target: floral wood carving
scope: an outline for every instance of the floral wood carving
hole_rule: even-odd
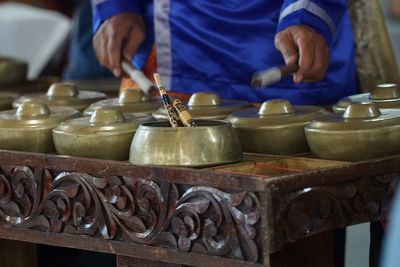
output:
[[[367,219],[374,220],[385,217],[389,208],[390,198],[395,190],[400,181],[400,174],[394,174],[377,177],[367,177],[333,186],[329,186],[311,187],[288,194],[284,202],[281,197],[274,202],[275,210],[277,210],[275,222],[277,229],[276,237],[280,245],[290,241],[296,240],[323,230],[339,228],[348,225],[360,223]]]
[[[260,260],[261,245],[256,238],[258,225],[260,221],[260,207],[258,196],[251,192],[225,192],[216,188],[199,186],[189,186],[167,183],[157,183],[153,181],[114,176],[98,177],[84,173],[61,172],[43,169],[34,169],[22,166],[8,167],[3,166],[0,173],[0,218],[6,223],[12,226],[53,232],[93,236],[155,246],[160,246],[187,252],[191,251],[255,262]]]

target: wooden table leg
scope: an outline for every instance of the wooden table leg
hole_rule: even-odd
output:
[[[117,255],[117,267],[182,267],[182,265],[180,265],[169,263],[141,259],[124,256],[121,256]]]
[[[36,250],[36,246],[35,244],[17,241],[0,239],[0,267],[36,267],[37,263]]]
[[[299,240],[294,243],[284,245],[281,251],[277,253],[271,255],[271,267],[276,267],[334,267],[334,255],[333,236],[333,232],[329,231],[330,232],[323,232],[304,239]]]

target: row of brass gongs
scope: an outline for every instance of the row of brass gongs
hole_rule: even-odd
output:
[[[259,107],[253,107],[249,102],[223,99],[212,93],[194,93],[186,104],[187,109],[198,122],[199,127],[190,128],[184,127],[172,128],[165,122],[166,114],[159,100],[151,100],[139,90],[129,90],[122,92],[118,98],[107,98],[103,92],[80,91],[71,83],[56,83],[51,86],[46,93],[36,93],[18,97],[13,93],[0,93],[0,109],[8,109],[0,113],[0,148],[4,149],[51,153],[56,151],[61,154],[117,160],[125,160],[129,158],[132,163],[141,164],[196,166],[206,166],[241,161],[242,151],[267,154],[288,155],[303,153],[310,150],[318,157],[327,159],[353,161],[400,153],[400,108],[400,93],[398,87],[393,84],[378,85],[371,93],[356,95],[343,99],[333,106],[334,113],[329,112],[320,107],[312,106],[296,106],[283,99],[268,100]],[[15,109],[10,109],[12,104]]]

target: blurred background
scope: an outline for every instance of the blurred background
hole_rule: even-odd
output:
[[[28,79],[36,79],[41,76],[56,76],[64,80],[85,80],[102,79],[113,80],[110,72],[99,65],[96,59],[92,46],[92,18],[90,1],[86,0],[32,0],[10,1],[0,0],[0,44],[0,56],[20,59],[29,63]],[[400,0],[381,0],[389,33],[398,63],[400,61],[400,49],[398,44],[400,39]]]
[[[40,0],[6,1],[0,0],[0,57],[7,57],[24,61],[28,63],[27,79],[32,81],[44,77],[51,77],[51,81],[57,80],[80,80],[79,88],[84,89],[88,86],[92,88],[100,85],[106,89],[118,91],[119,83],[109,71],[99,65],[95,56],[92,46],[92,19],[90,1],[84,0]],[[88,80],[94,82],[88,84]]]

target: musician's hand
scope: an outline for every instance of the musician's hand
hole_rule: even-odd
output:
[[[101,65],[112,71],[117,78],[122,75],[121,67],[121,61],[123,56],[129,63],[136,51],[145,38],[145,26],[143,18],[141,16],[130,13],[121,13],[103,22],[93,38],[93,44],[96,55]]]
[[[293,80],[295,83],[306,82],[314,82],[322,80],[324,78],[329,62],[329,50],[324,38],[310,27],[301,25],[294,26],[291,26],[280,32],[275,37],[275,46],[282,54],[287,65],[297,63],[299,67],[297,71],[294,75]]]

